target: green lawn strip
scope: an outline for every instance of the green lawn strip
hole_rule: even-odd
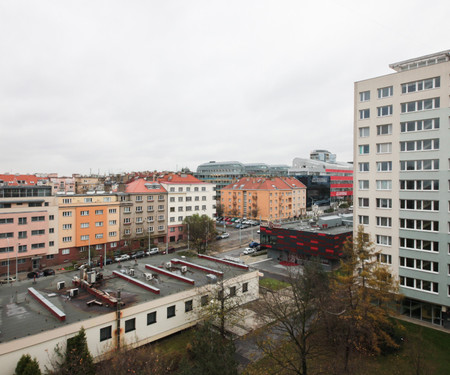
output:
[[[414,374],[422,374],[445,375],[450,374],[450,333],[440,331],[408,322],[400,321],[405,329],[405,334],[402,346],[397,352],[387,355],[382,355],[375,357],[361,357],[360,360],[364,365],[361,371],[366,375],[382,375],[389,374],[393,375]],[[249,365],[243,372],[244,375],[263,374],[268,372],[263,370],[269,368],[274,365],[270,358],[265,357]],[[311,368],[320,367],[320,363],[310,363]],[[315,361],[324,361],[328,359],[321,357]]]
[[[275,291],[285,288],[289,286],[289,284],[285,282],[271,278],[261,278],[259,282],[261,287],[262,287]]]
[[[191,342],[194,332],[192,329],[187,329],[177,333],[165,338],[159,340],[153,344],[156,351],[160,353],[169,354],[173,354],[177,353],[178,354],[185,355],[186,351],[186,345]]]

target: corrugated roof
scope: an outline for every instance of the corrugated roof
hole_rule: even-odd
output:
[[[244,177],[238,181],[225,186],[222,190],[230,189],[237,190],[288,190],[302,188],[306,188],[306,186],[295,178],[287,177],[280,178],[280,177],[267,178],[261,177]]]

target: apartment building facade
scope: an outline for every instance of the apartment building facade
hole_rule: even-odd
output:
[[[142,248],[149,238],[152,244],[156,245],[167,242],[167,214],[168,206],[167,191],[160,183],[138,179],[126,185],[125,194],[119,194],[120,198],[120,209],[121,239],[128,242],[137,240]],[[132,245],[132,248],[136,247]]]
[[[167,216],[168,224],[168,234],[170,242],[178,241],[187,238],[187,233],[185,232],[183,222],[185,218],[195,214],[202,215],[206,215],[211,218],[216,217],[216,198],[215,185],[207,182],[202,181],[192,175],[184,174],[174,174],[165,175],[158,178],[158,182],[167,190],[169,199]]]
[[[0,198],[0,274],[4,276],[9,275],[15,277],[17,273],[29,271],[36,268],[44,267],[51,262],[58,255],[58,239],[57,235],[58,217],[57,203],[55,197],[15,197],[13,198]]]
[[[354,154],[355,178],[354,200],[355,226],[364,225],[366,232],[370,234],[380,255],[378,260],[389,265],[393,274],[400,284],[400,291],[405,297],[402,307],[403,314],[435,324],[450,327],[450,138],[450,105],[449,101],[450,87],[450,50],[389,65],[396,73],[356,82],[354,92]]]
[[[120,236],[120,202],[117,194],[91,194],[75,195],[69,194],[62,196],[56,196],[58,207],[58,227],[59,249],[58,257],[54,264],[61,264],[65,262],[97,257],[104,254],[105,251],[115,250],[119,246]]]
[[[284,177],[265,178],[251,177],[244,177],[238,181],[227,186],[222,189],[221,200],[223,211],[225,216],[231,216],[251,218],[266,221],[270,221],[285,220],[290,218],[302,216],[306,213],[306,188],[301,182],[294,178]]]

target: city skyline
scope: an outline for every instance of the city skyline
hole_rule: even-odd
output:
[[[329,1],[311,5],[289,1],[273,3],[267,1],[214,3],[198,1],[187,4],[159,3],[83,2],[69,3],[24,0],[0,4],[0,44],[3,54],[0,64],[0,145],[2,152],[0,173],[56,173],[60,175],[149,170],[175,170],[187,167],[194,171],[198,165],[209,161],[239,160],[246,163],[289,164],[297,157],[308,157],[310,151],[318,148],[331,150],[340,161],[352,161],[353,123],[353,82],[374,76],[391,74],[389,63],[448,49],[445,26],[450,4],[439,0],[426,7],[418,1],[364,3],[349,1],[339,4]]]

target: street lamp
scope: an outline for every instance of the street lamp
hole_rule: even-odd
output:
[[[189,244],[190,236],[189,227],[189,223],[187,222],[188,233],[187,238],[188,252],[190,249]]]

